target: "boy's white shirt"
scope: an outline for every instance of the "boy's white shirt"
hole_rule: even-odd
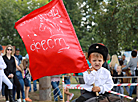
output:
[[[95,86],[99,86],[101,90],[99,93],[99,94],[103,94],[107,91],[110,91],[113,87],[114,84],[110,73],[106,68],[101,67],[98,71],[93,70],[93,72],[92,70],[90,74],[89,75],[87,71],[86,70],[83,74],[84,83],[85,81],[84,89],[90,92],[92,92],[93,85],[95,82]]]

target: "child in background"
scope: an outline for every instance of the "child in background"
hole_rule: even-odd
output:
[[[33,102],[32,101],[28,96],[30,86],[29,86],[31,81],[31,77],[30,72],[28,67],[28,65],[29,67],[28,62],[29,64],[28,59],[23,59],[24,75],[24,79],[25,87],[25,100],[29,102]]]
[[[121,66],[117,66],[116,72],[113,73],[113,76],[116,77],[123,77],[124,76],[122,71]],[[116,86],[115,89],[115,91],[119,93],[124,94],[124,91],[123,86]],[[123,78],[115,78],[114,81],[115,84],[119,84],[123,83]]]
[[[69,90],[70,89],[66,88],[65,87],[64,92],[67,96],[67,101],[65,102],[69,102],[69,100],[71,100],[73,98],[74,94],[69,92]],[[64,80],[65,85],[66,84],[70,84],[70,77],[72,80],[72,76],[71,73],[69,73],[65,75]]]
[[[22,94],[22,100],[23,100],[23,102],[27,102],[25,101],[24,80],[23,80],[23,77],[22,74],[24,69],[23,69],[23,67],[20,66],[19,64],[19,59],[17,57],[14,56],[15,57],[15,61],[16,61],[16,75],[20,83],[21,86],[20,91],[17,91],[17,96],[20,96],[20,91],[21,91]],[[13,97],[15,101],[16,90],[18,89],[18,86],[14,85],[14,87],[13,87]],[[21,102],[21,98],[17,99],[17,102]],[[19,66],[18,66],[19,65]]]

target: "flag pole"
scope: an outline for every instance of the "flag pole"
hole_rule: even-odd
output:
[[[100,93],[96,92],[96,96],[99,96],[99,94]],[[88,74],[90,74],[90,71],[88,69]],[[93,87],[95,87],[95,83],[94,82]]]
[[[63,93],[62,92],[63,96],[63,102],[64,102],[64,74],[62,77],[62,81]]]

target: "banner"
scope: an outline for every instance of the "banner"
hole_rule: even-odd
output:
[[[86,71],[88,69],[88,65],[80,45],[76,35],[72,24],[65,8],[62,0],[52,0],[51,2],[44,6],[40,8],[35,10],[29,14],[25,16],[15,23],[15,27],[19,33],[26,47],[29,56],[29,60],[30,64],[29,66],[33,80],[39,79],[40,78],[46,76],[56,75],[66,73],[77,73]]]

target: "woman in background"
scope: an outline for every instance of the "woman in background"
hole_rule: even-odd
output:
[[[3,54],[1,54],[3,49],[1,45],[0,46],[0,92],[2,87],[2,82],[4,82],[8,88],[9,92],[9,94],[10,102],[14,102],[12,95],[12,93],[13,85],[4,73],[4,69],[7,67],[1,55]],[[8,100],[5,101],[8,102]]]
[[[119,63],[117,55],[112,55],[112,58],[110,64],[109,64],[111,72],[111,74],[112,76],[114,72],[115,74],[118,64],[119,66]]]
[[[11,45],[7,45],[4,52],[3,58],[7,66],[5,70],[4,68],[4,72],[8,78],[13,84],[14,85],[18,86],[17,93],[19,93],[20,91],[20,84],[18,79],[16,75],[16,66],[15,59],[13,55],[14,53],[14,49]],[[12,94],[13,93],[12,90],[9,90],[9,95],[8,92],[8,88],[6,84],[5,89],[5,97],[7,102],[8,102],[8,97],[10,94],[10,97],[13,97]],[[17,99],[18,99],[21,97],[17,94]],[[9,100],[12,102],[14,101]]]

